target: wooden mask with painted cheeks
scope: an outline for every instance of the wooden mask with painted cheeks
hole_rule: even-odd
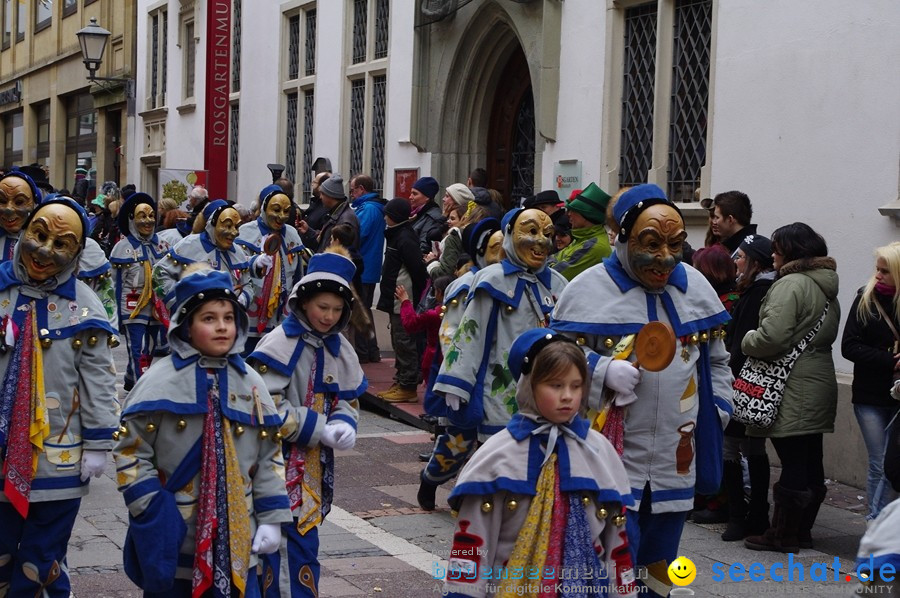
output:
[[[83,224],[77,213],[68,206],[52,202],[44,207],[40,207],[23,233],[21,240],[21,261],[28,275],[33,280],[41,282],[57,275],[71,265],[81,249],[81,241],[83,234]]]
[[[543,267],[552,249],[552,241],[554,229],[551,217],[539,209],[531,208],[525,210],[516,218],[512,232],[514,248],[519,259],[531,270],[537,270]]]
[[[0,180],[0,225],[7,233],[14,234],[20,232],[28,215],[34,209],[35,199],[30,186],[26,181],[18,176],[8,176]]]
[[[682,259],[683,245],[687,235],[682,218],[675,208],[666,204],[656,204],[648,207],[638,215],[627,240],[627,254],[630,268],[639,283],[646,288],[652,290],[660,290],[665,287],[672,271]]]
[[[214,229],[215,237],[214,241],[217,247],[222,250],[230,250],[234,242],[238,235],[238,228],[241,223],[241,218],[236,209],[228,207],[221,210],[218,215]]]

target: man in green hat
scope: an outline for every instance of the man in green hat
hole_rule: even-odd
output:
[[[606,209],[611,197],[592,181],[589,186],[566,201],[566,208],[571,227],[572,242],[552,257],[551,267],[562,274],[569,281],[588,268],[599,263],[612,253],[604,225],[606,214]]]

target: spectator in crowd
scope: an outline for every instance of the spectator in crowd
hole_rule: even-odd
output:
[[[730,254],[733,254],[745,237],[756,232],[756,225],[751,223],[753,211],[749,197],[745,193],[738,191],[728,191],[715,196],[713,200],[713,210],[711,220],[711,231],[726,248]]]
[[[327,211],[322,228],[318,230],[312,228],[307,221],[301,221],[299,231],[304,245],[311,250],[320,253],[324,252],[329,246],[331,242],[331,229],[338,223],[347,223],[353,228],[356,238],[350,250],[352,256],[358,255],[359,249],[359,222],[355,213],[351,207],[344,190],[343,179],[340,174],[334,173],[319,188],[320,197],[323,205]]]
[[[724,541],[742,541],[746,536],[763,534],[769,527],[768,508],[768,494],[770,474],[770,466],[764,438],[746,435],[744,424],[732,419],[725,430],[723,450],[724,461],[723,480],[728,502],[728,526],[721,536]],[[737,377],[746,359],[741,347],[741,341],[746,333],[759,327],[760,306],[775,278],[773,267],[771,241],[762,235],[748,235],[735,253],[736,289],[739,296],[732,309],[732,320],[727,324],[725,342],[730,354],[729,363],[733,375]],[[745,502],[742,456],[746,458],[750,485],[749,504]]]
[[[207,189],[202,185],[195,185],[191,190],[188,198],[188,202],[187,206],[191,214],[190,222],[192,227],[192,232],[197,233],[201,232],[206,224],[197,224],[198,217],[201,216],[209,200],[209,195]]]
[[[421,254],[426,256],[431,250],[431,242],[440,240],[445,222],[442,215],[440,207],[436,204],[435,199],[440,187],[437,181],[431,177],[422,177],[415,182],[410,192],[411,223],[413,231],[418,235]]]
[[[833,432],[837,398],[837,385],[831,349],[839,328],[838,279],[835,260],[829,257],[826,241],[806,223],[797,222],[776,229],[772,236],[773,261],[777,276],[760,307],[759,328],[748,332],[741,341],[741,350],[748,356],[771,361],[788,353],[814,328],[825,313],[821,327],[805,350],[795,362],[785,385],[783,396],[774,424],[769,429],[748,428],[747,434],[769,437],[782,464],[781,477],[773,486],[774,516],[770,527],[763,535],[746,537],[745,547],[755,550],[793,552],[812,547],[811,530],[827,491],[824,481],[823,452],[823,434]]]
[[[357,272],[359,279],[356,289],[361,301],[361,306],[368,315],[368,320],[372,322],[372,308],[375,288],[380,280],[384,255],[385,233],[385,222],[383,212],[385,202],[375,191],[373,179],[367,175],[360,174],[352,178],[350,184],[350,205],[356,215],[359,224],[360,254],[362,261],[361,272]],[[380,353],[374,323],[369,329],[354,335],[355,346],[360,363],[380,363]]]
[[[400,315],[402,302],[396,296],[397,286],[403,286],[408,296],[418,302],[424,290],[427,276],[418,236],[412,228],[410,202],[401,198],[394,198],[384,206],[384,215],[387,226],[385,234],[387,244],[380,286],[380,296],[377,309],[389,314],[392,346],[395,354],[395,373],[393,386],[377,395],[387,402],[417,402],[417,388],[419,380],[419,362],[416,342],[404,329]]]
[[[566,213],[571,226],[572,243],[551,258],[551,267],[570,281],[576,276],[590,267],[597,264],[610,255],[611,251],[604,225],[606,209],[610,196],[593,182],[590,185],[566,203]]]
[[[303,218],[311,229],[317,230],[321,229],[324,225],[327,218],[328,210],[322,203],[320,190],[322,185],[330,178],[331,172],[319,172],[313,178],[311,182],[311,195],[308,207],[303,215]],[[298,231],[301,227],[299,221],[297,225]]]
[[[572,226],[566,213],[554,222],[554,234],[555,252],[558,253],[571,244],[573,240],[572,235]]]
[[[470,189],[474,187],[487,187],[488,181],[487,171],[483,168],[478,168],[473,169],[467,178],[467,182],[466,184]]]
[[[900,241],[876,249],[875,271],[865,286],[859,290],[848,314],[841,345],[843,356],[854,363],[852,390],[853,409],[868,452],[867,496],[869,512],[865,518],[869,521],[875,519],[884,507],[896,497],[883,473],[884,457],[889,425],[897,414],[900,402],[891,397],[890,392],[895,379],[900,380],[900,296],[897,286],[900,275]]]
[[[546,190],[540,192],[525,199],[522,205],[524,209],[533,208],[538,209],[544,212],[551,217],[557,212],[562,209],[562,203],[556,190]]]
[[[488,216],[500,220],[504,213],[503,207],[495,201],[489,189],[481,187],[472,187],[471,189],[475,203],[484,209]]]

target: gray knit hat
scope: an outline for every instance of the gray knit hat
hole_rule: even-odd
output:
[[[344,190],[343,179],[340,174],[334,173],[327,180],[320,185],[319,190],[320,194],[324,194],[333,199],[347,199]]]

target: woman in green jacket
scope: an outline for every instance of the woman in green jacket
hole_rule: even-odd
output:
[[[810,532],[825,494],[823,459],[823,434],[833,432],[837,397],[837,386],[831,348],[839,328],[838,279],[835,261],[829,257],[825,240],[808,225],[798,222],[778,228],[772,235],[773,260],[777,278],[760,306],[759,328],[747,332],[741,343],[741,350],[748,356],[773,361],[787,354],[816,324],[827,308],[827,313],[821,328],[794,364],[786,383],[783,400],[774,424],[766,430],[747,428],[748,435],[769,436],[782,464],[781,478],[773,485],[774,512],[771,526],[764,534],[745,538],[745,546],[750,549],[789,552],[812,546]]]

